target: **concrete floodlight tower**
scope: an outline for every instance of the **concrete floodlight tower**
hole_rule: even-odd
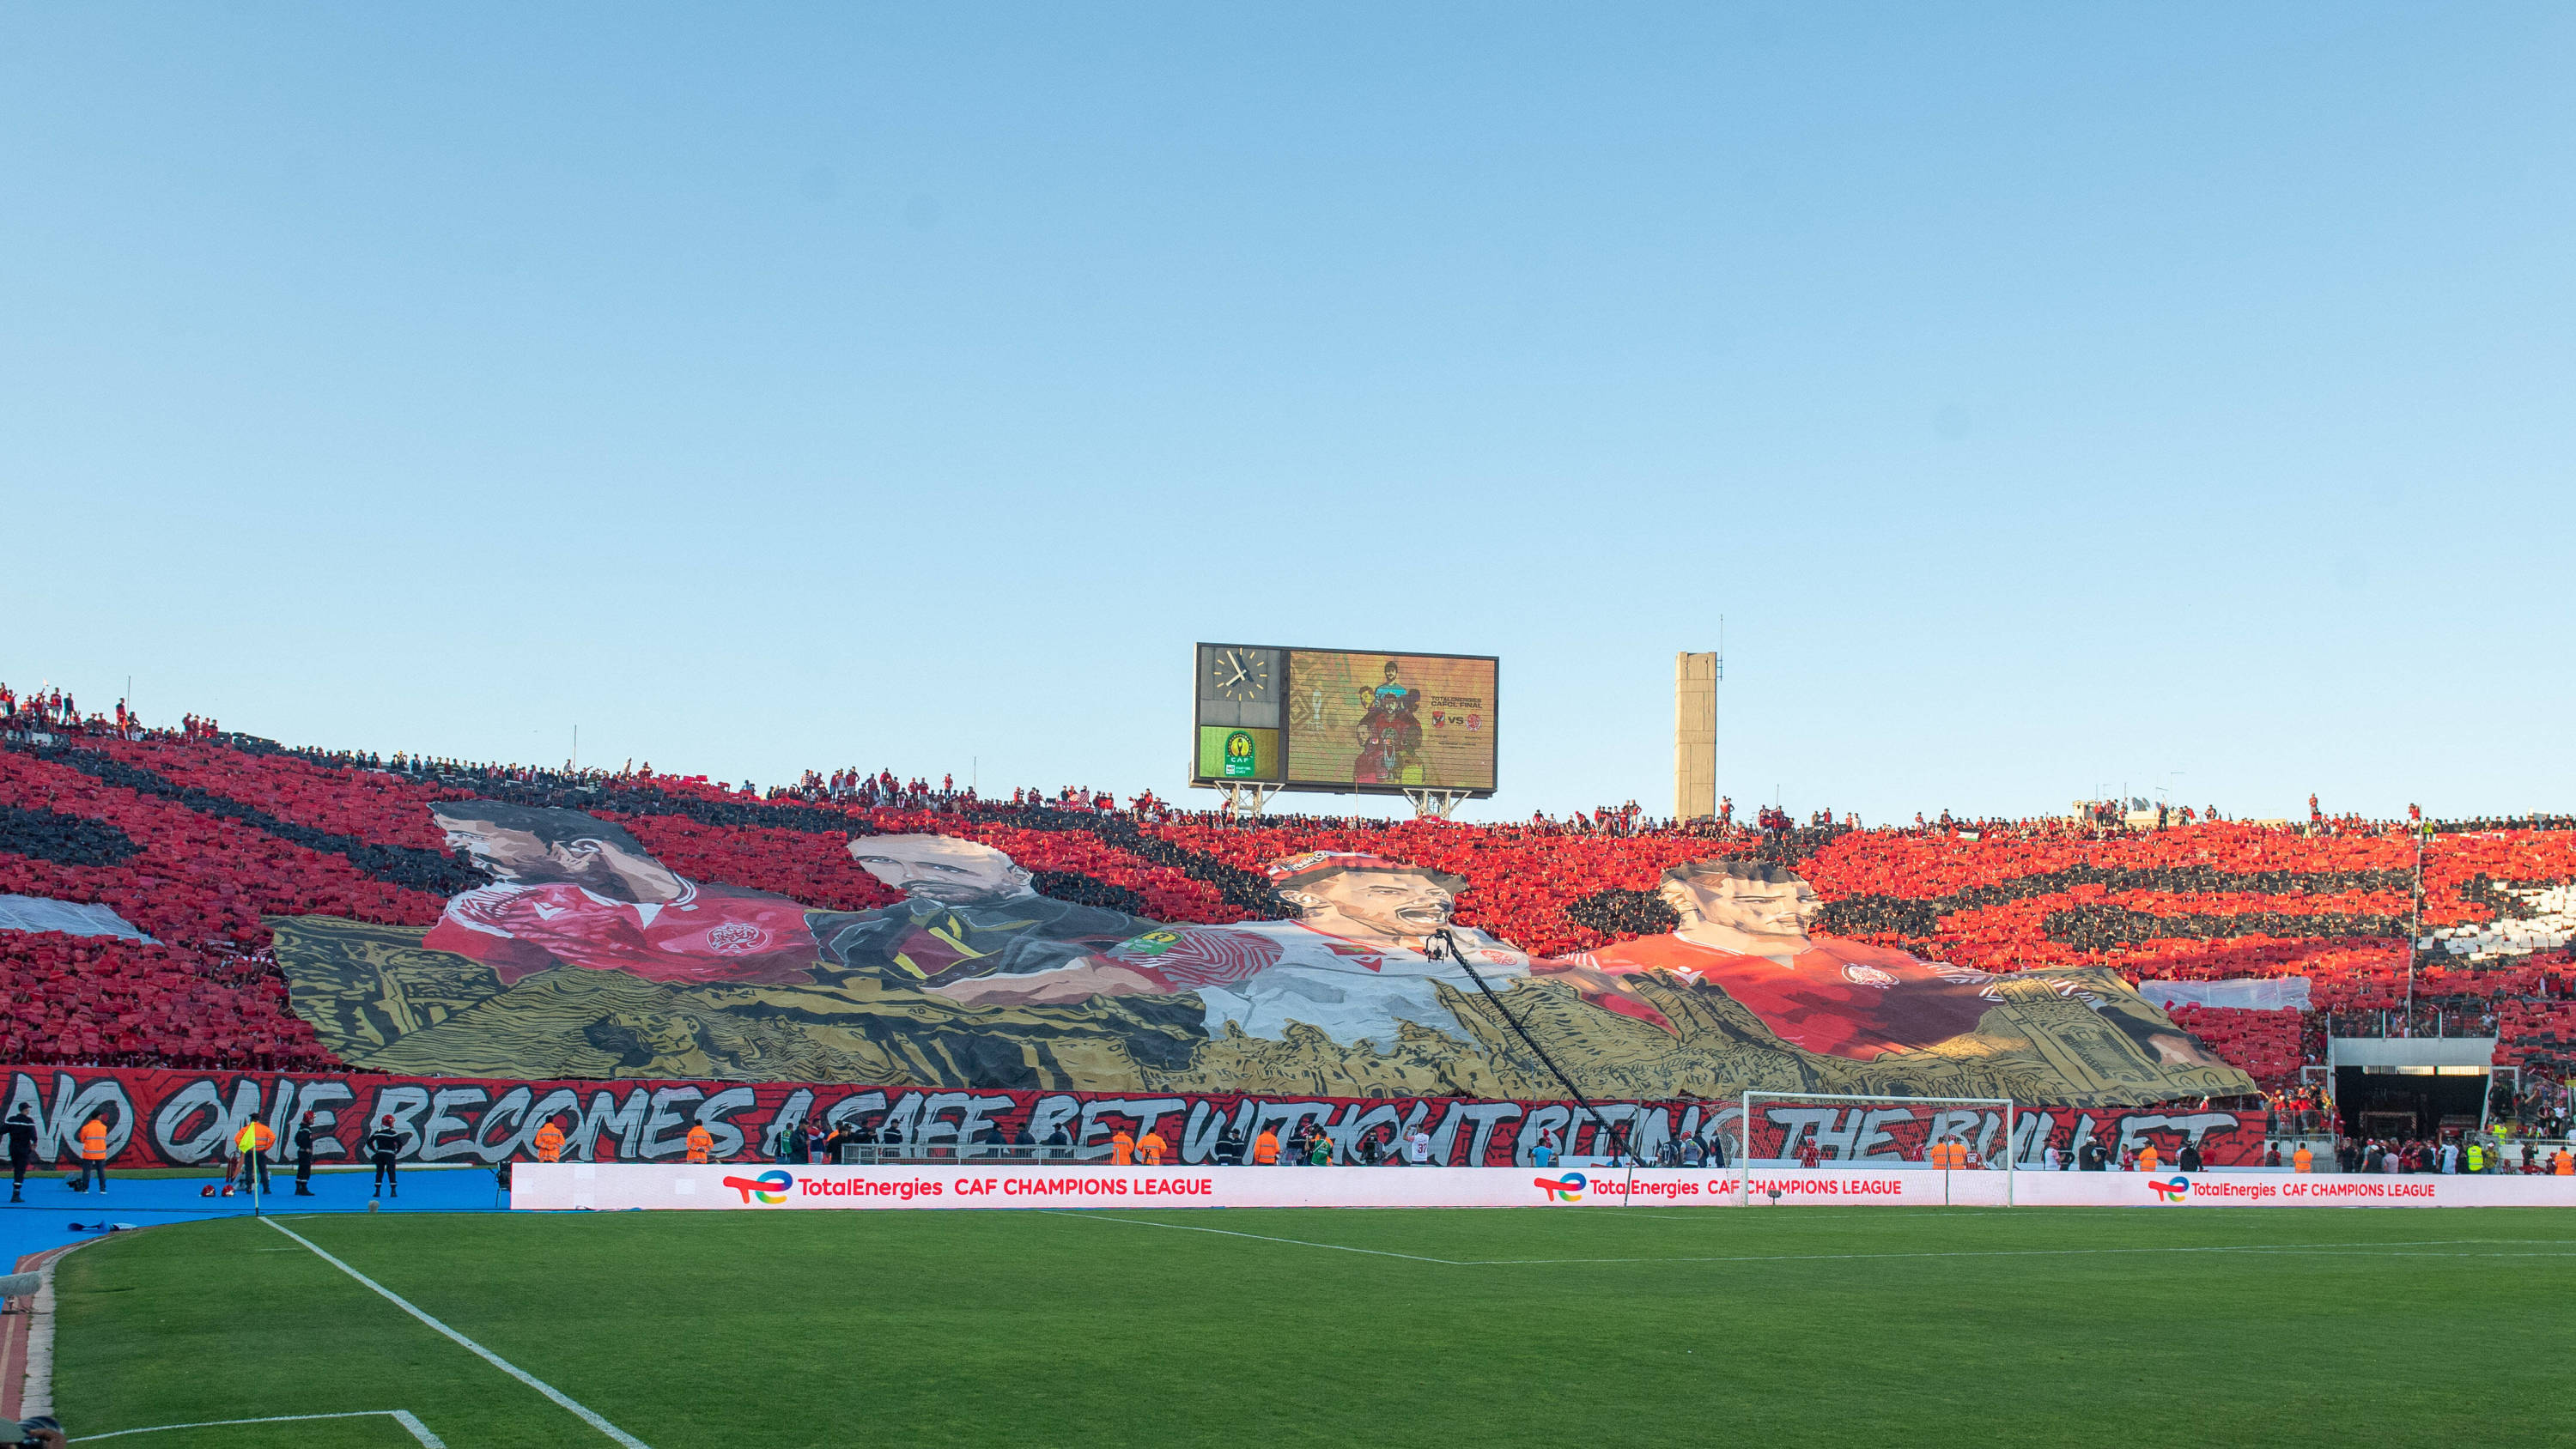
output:
[[[1674,819],[1684,821],[1713,818],[1716,813],[1715,750],[1717,685],[1722,676],[1722,656],[1717,652],[1678,652],[1676,668],[1675,798]]]

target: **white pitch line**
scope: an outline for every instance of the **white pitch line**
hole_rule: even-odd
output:
[[[2067,1249],[1957,1250],[1906,1252],[1520,1260],[1464,1260],[1460,1266],[1591,1265],[1674,1263],[1726,1263],[1929,1259],[2166,1254],[2302,1254],[2325,1253],[2390,1256],[2386,1249],[2441,1247],[2542,1245],[2576,1247],[2576,1240],[2427,1240],[2423,1241],[2308,1244],[2185,1245]],[[2442,1256],[2508,1256],[2471,1254]]]
[[[1094,1213],[1066,1212],[1059,1215],[1210,1234],[1450,1266],[1559,1266],[1942,1259],[2041,1256],[2226,1253],[2241,1254],[2479,1257],[2527,1257],[2572,1256],[2576,1254],[2398,1254],[2386,1249],[2541,1245],[2576,1248],[2576,1240],[2429,1240],[2380,1243],[2211,1245],[2069,1249],[1975,1250],[1916,1252],[1554,1259],[1455,1260],[1344,1245]]]
[[[427,1449],[447,1449],[445,1443],[412,1414],[404,1410],[381,1410],[263,1417],[222,1421],[205,1421],[130,1429],[82,1436],[67,1442],[77,1443],[174,1430],[252,1424],[385,1416],[393,1419]]]
[[[2235,1245],[2192,1247],[1917,1253],[1715,1256],[1652,1258],[1601,1258],[1509,1260],[1461,1260],[1456,1266],[1539,1266],[1746,1263],[1855,1260],[1904,1260],[2030,1256],[2069,1256],[2156,1253],[2175,1254],[2231,1254],[2242,1255],[2484,1258],[2521,1257],[2576,1257],[2576,1253],[2434,1253],[2378,1251],[2376,1244],[2347,1247],[2314,1247],[2303,1245]]]
[[[1885,1208],[1840,1212],[1801,1208],[1796,1210],[1798,1222],[1848,1218],[1875,1218],[1885,1221],[1891,1220]],[[1929,1209],[1918,1215],[1928,1216],[1936,1214],[1943,1220],[1971,1216],[2013,1216],[2025,1218],[2035,1210],[2026,1208],[2012,1209]],[[1741,1211],[1731,1207],[1722,1209],[1712,1206],[1705,1213],[1697,1215],[1669,1214],[1621,1208],[1620,1216],[1705,1223],[1716,1221],[1715,1214],[1721,1211]]]
[[[540,1393],[626,1449],[651,1449],[648,1445],[550,1385],[523,1370],[430,1315],[271,1217],[263,1221],[437,1332]]]
[[[2576,1257],[2576,1252],[2460,1252],[2366,1251],[2355,1249],[2315,1248],[2311,1249],[2252,1249],[2246,1250],[2285,1256],[2359,1256],[2381,1258],[2415,1257],[2432,1258],[2525,1258]]]
[[[1068,1212],[1059,1215],[1234,1237],[1299,1246],[1402,1259],[1446,1266],[1468,1266],[1460,1261],[1343,1245],[1291,1239],[1183,1224],[1126,1218],[1094,1213]]]

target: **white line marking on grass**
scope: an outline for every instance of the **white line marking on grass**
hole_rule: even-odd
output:
[[[2391,1253],[2388,1249],[2535,1245],[2576,1247],[2576,1240],[2433,1240],[2380,1243],[2211,1245],[2062,1249],[1920,1251],[1914,1252],[1494,1260],[1454,1260],[1345,1245],[1093,1213],[1066,1212],[1059,1215],[1387,1257],[1444,1266],[1562,1266],[1912,1260],[2030,1256],[2068,1256],[2219,1253],[2242,1254],[2471,1257],[2531,1257],[2572,1256],[2560,1253],[2514,1254],[2439,1254]]]
[[[1937,1217],[1941,1220],[1973,1216],[2006,1216],[2027,1217],[2033,1209],[1926,1209],[1903,1218],[1891,1219],[1884,1208],[1839,1212],[1802,1208],[1797,1210],[1797,1219],[1802,1221],[1845,1218],[1875,1218],[1885,1221],[1900,1221],[1912,1218]],[[1620,1216],[1706,1223],[1719,1220],[1717,1213],[1741,1212],[1741,1208],[1709,1206],[1702,1214],[1687,1215],[1620,1209]]]
[[[384,1416],[389,1417],[411,1434],[426,1449],[447,1449],[445,1443],[407,1410],[380,1410],[267,1417],[154,1426],[81,1436],[68,1442],[76,1443],[173,1430],[253,1424]]]
[[[440,1334],[533,1389],[627,1449],[651,1449],[645,1443],[612,1424],[602,1416],[453,1329],[272,1218],[263,1221]]]
[[[1088,1219],[1244,1238],[1253,1240],[1395,1258],[1447,1266],[1466,1266],[1460,1261],[1343,1245],[1291,1239],[1183,1224],[1125,1218],[1092,1213],[1072,1212],[1061,1215]]]
[[[2244,1251],[2285,1256],[2357,1256],[2387,1258],[2410,1257],[2439,1258],[2525,1258],[2576,1257],[2576,1252],[2462,1252],[2368,1251],[2330,1248],[2270,1249],[2255,1248]]]
[[[1813,1261],[1882,1260],[2162,1254],[2326,1254],[2370,1256],[2527,1256],[2491,1254],[2397,1254],[2380,1251],[2392,1248],[2505,1245],[2532,1242],[2576,1246],[2556,1240],[2437,1240],[2425,1242],[2322,1244],[2196,1245],[2065,1249],[1982,1250],[1862,1253],[1518,1260],[1463,1260],[1458,1266],[1503,1266],[1790,1262]]]

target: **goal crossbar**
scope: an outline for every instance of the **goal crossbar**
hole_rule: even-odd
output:
[[[1737,1198],[1740,1205],[1749,1205],[1753,1155],[1754,1104],[1757,1100],[1865,1104],[1884,1106],[1920,1106],[1999,1107],[2003,1108],[2003,1169],[2005,1176],[2005,1206],[2015,1206],[2015,1176],[2017,1165],[2016,1104],[2013,1098],[1923,1097],[1883,1094],[1867,1095],[1751,1090],[1742,1093],[1739,1139]]]

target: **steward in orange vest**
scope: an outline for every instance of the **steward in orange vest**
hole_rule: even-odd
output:
[[[1164,1140],[1150,1128],[1137,1144],[1137,1149],[1144,1165],[1153,1166],[1162,1165],[1166,1147]]]
[[[266,1154],[277,1141],[275,1131],[262,1122],[252,1121],[243,1130],[249,1141],[243,1153],[243,1177],[245,1187],[264,1192],[271,1190]]]
[[[1130,1165],[1134,1160],[1135,1140],[1122,1128],[1113,1135],[1110,1143],[1112,1165]]]
[[[540,1163],[559,1163],[566,1138],[561,1128],[552,1118],[548,1118],[531,1139]]]
[[[1277,1165],[1280,1153],[1280,1143],[1274,1132],[1266,1128],[1256,1137],[1251,1158],[1256,1165]]]
[[[702,1164],[710,1162],[713,1143],[712,1132],[702,1123],[692,1127],[686,1136],[687,1150],[686,1162],[694,1164]]]
[[[94,1113],[77,1133],[78,1150],[81,1161],[81,1173],[74,1181],[78,1190],[86,1190],[94,1182],[100,1193],[105,1191],[108,1132],[103,1113]]]

